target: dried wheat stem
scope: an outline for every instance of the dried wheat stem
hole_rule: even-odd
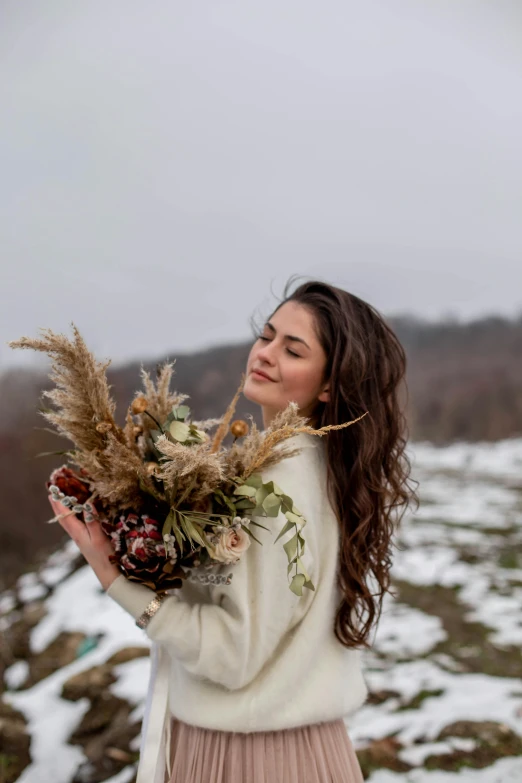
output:
[[[267,434],[254,458],[246,470],[242,477],[244,481],[261,466],[276,444],[296,435],[302,433],[319,436],[321,437],[330,431],[343,429],[359,421],[367,415],[367,410],[363,415],[351,421],[336,425],[327,425],[318,429],[308,426],[295,427],[290,425],[285,425],[279,429]]]
[[[238,400],[244,386],[246,376],[242,375],[241,382],[239,387],[224,416],[222,421],[217,430],[214,437],[211,448],[211,453],[216,453],[219,449],[228,432],[229,426],[235,411]]]

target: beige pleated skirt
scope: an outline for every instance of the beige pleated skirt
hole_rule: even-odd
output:
[[[343,720],[277,731],[246,733],[223,732],[195,727],[173,718],[171,741],[171,775],[165,777],[165,783],[362,783],[363,778],[358,761]]]

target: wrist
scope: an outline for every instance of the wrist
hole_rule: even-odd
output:
[[[104,591],[106,592],[113,583],[122,573],[115,567],[111,571],[105,574],[99,576],[99,580]]]

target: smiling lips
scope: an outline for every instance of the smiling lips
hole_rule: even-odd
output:
[[[272,381],[273,383],[273,379],[268,376],[267,374],[262,371],[257,369],[253,369],[251,374],[259,380],[263,380]]]

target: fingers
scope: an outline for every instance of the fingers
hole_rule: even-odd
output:
[[[110,543],[110,538],[106,535],[101,526],[101,524],[98,518],[94,518],[92,522],[88,523],[86,527],[93,545],[99,547],[106,548],[108,543]],[[110,549],[113,551],[112,543]]]
[[[85,535],[83,523],[79,521],[72,510],[68,508],[58,501],[56,501],[49,497],[49,501],[58,521],[62,527],[76,543],[80,543],[84,535]]]
[[[105,534],[101,528],[99,516],[98,512],[95,507],[91,502],[88,501],[84,503],[84,509],[83,516],[88,534],[93,543],[98,543],[107,538]]]
[[[90,501],[85,502],[83,507],[84,509],[83,515],[85,523],[88,524],[92,523],[96,519],[98,519],[98,512]]]

